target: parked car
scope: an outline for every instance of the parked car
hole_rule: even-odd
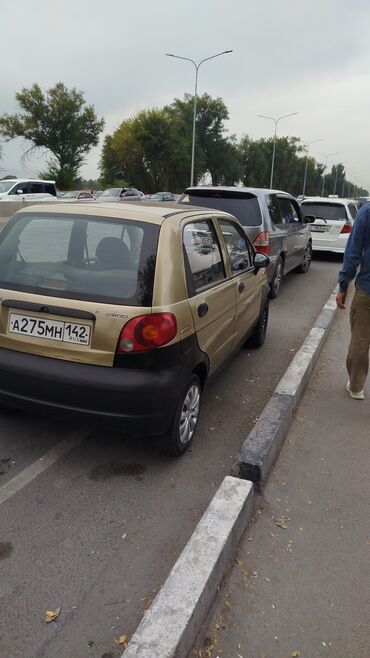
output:
[[[86,191],[66,191],[68,192],[64,192],[62,197],[63,201],[68,200],[95,200],[95,196],[90,192]]]
[[[152,201],[165,202],[172,201],[170,202],[175,202],[175,198],[173,194],[169,192],[158,192],[148,196],[148,200]]]
[[[270,265],[268,269],[268,277],[270,285],[270,295],[272,299],[278,296],[284,274],[292,270],[302,273],[308,272],[312,258],[312,244],[311,235],[307,224],[309,220],[302,217],[298,203],[290,194],[280,191],[258,188],[216,187],[188,187],[177,203],[212,208],[230,213],[239,219],[248,237],[258,252],[270,255]]]
[[[91,204],[32,206],[14,214],[0,234],[0,405],[49,413],[69,413],[76,417],[115,422],[122,429],[134,434],[160,434],[168,451],[175,456],[183,453],[191,443],[199,418],[201,396],[205,383],[246,340],[258,347],[264,343],[268,318],[268,285],[265,269],[269,263],[268,257],[255,251],[237,220],[229,214],[190,210],[179,206],[177,210],[143,205],[139,213],[136,205]]]
[[[55,181],[32,179],[7,179],[5,180],[0,180],[0,200],[13,201],[28,200],[39,199],[46,196],[52,196],[56,197],[57,193],[55,185]]]
[[[352,200],[335,197],[330,198],[320,197],[305,198],[301,203],[301,210],[304,217],[311,216],[314,220],[310,226],[312,238],[312,244],[313,250],[322,251],[328,251],[338,253],[344,253],[348,238],[358,211],[356,203]]]
[[[139,191],[135,188],[110,188],[103,191],[97,200],[100,202],[109,201],[141,201],[142,197]]]

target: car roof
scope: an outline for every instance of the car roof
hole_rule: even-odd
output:
[[[330,197],[322,197],[318,196],[316,197],[306,197],[302,200],[301,205],[306,202],[310,203],[315,202],[315,203],[332,204],[336,204],[341,203],[345,205],[349,203],[355,203],[355,201],[351,199],[342,198],[336,197],[328,198]]]
[[[248,187],[226,186],[194,186],[186,188],[184,193],[188,193],[194,190],[199,190],[210,191],[216,190],[221,192],[224,191],[233,191],[249,193],[256,194],[254,195],[259,196],[271,193],[275,193],[293,196],[287,192],[282,190],[266,188]]]
[[[32,178],[17,178],[13,179],[2,179],[2,182],[16,183],[33,182],[46,183],[50,183],[55,184],[55,181],[53,180],[38,179]]]
[[[211,210],[204,208],[197,208],[193,206],[183,206],[175,203],[159,204],[152,204],[145,202],[130,203],[104,202],[97,203],[95,202],[74,205],[65,203],[64,205],[62,200],[56,203],[51,203],[39,205],[32,205],[21,209],[17,214],[32,214],[37,213],[62,215],[87,215],[104,218],[108,220],[112,218],[125,220],[129,219],[161,225],[168,217],[178,217],[179,221],[184,218],[191,216],[195,214],[209,217]],[[227,213],[218,212],[219,215],[231,216]]]

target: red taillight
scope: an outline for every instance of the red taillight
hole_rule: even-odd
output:
[[[264,231],[260,233],[259,233],[255,239],[253,243],[254,246],[257,252],[269,255],[270,251],[270,238],[269,233],[268,231]]]
[[[122,329],[118,342],[116,353],[129,353],[150,350],[164,345],[168,343],[176,336],[177,330],[176,316],[171,313],[157,313],[138,316],[130,320]]]
[[[347,234],[351,232],[352,228],[352,227],[351,223],[347,222],[343,225],[341,232],[341,234]]]

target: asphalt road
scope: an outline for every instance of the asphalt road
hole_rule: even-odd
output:
[[[286,276],[279,298],[272,303],[267,341],[261,350],[242,350],[205,391],[199,427],[193,449],[180,459],[170,459],[158,454],[152,441],[134,439],[100,429],[26,415],[0,415],[0,657],[5,658],[83,658],[87,657],[112,658],[121,654],[124,647],[114,643],[122,635],[130,636],[164,580],[224,476],[229,474],[241,444],[335,285],[340,262],[338,258],[320,255],[314,261],[308,274]],[[60,608],[57,621],[45,624],[45,611]]]

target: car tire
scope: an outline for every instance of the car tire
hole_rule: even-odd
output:
[[[198,422],[200,409],[201,395],[202,391],[200,381],[197,375],[193,375],[187,385],[183,394],[180,399],[173,419],[170,427],[165,436],[161,437],[161,446],[165,453],[171,456],[180,456],[189,448],[195,433]]]
[[[302,262],[295,270],[299,273],[305,273],[308,271],[311,264],[312,258],[312,245],[313,244],[309,243],[306,248],[303,261]]]
[[[257,324],[252,334],[247,341],[247,345],[251,347],[259,348],[264,344],[266,336],[268,322],[269,312],[269,303],[268,298],[264,305]]]
[[[279,256],[276,264],[275,269],[270,285],[270,298],[275,299],[279,294],[283,277],[284,265],[283,260],[281,256]]]

